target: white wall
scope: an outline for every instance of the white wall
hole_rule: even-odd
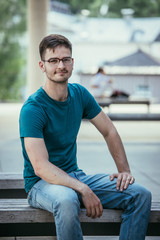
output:
[[[144,51],[149,54],[153,54],[153,56],[160,60],[160,54],[159,56],[160,48],[160,43],[156,43],[152,45],[148,44],[142,44],[128,43],[124,44],[108,43],[93,43],[85,42],[81,43],[77,42],[73,42],[73,56],[75,59],[75,71],[80,71],[88,73],[92,73],[96,72],[97,68],[102,65],[103,62],[108,61],[113,61],[131,54],[134,53],[140,48]]]

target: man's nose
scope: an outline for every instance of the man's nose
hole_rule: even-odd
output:
[[[59,60],[58,67],[59,68],[64,68],[65,66],[62,60]]]

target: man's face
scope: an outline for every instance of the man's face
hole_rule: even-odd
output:
[[[40,67],[43,72],[45,72],[48,80],[58,83],[62,83],[67,82],[72,73],[73,67],[73,59],[71,58],[71,54],[70,49],[67,48],[63,46],[59,46],[54,49],[54,52],[53,49],[46,49],[46,51],[43,58],[44,61],[40,61],[39,64]],[[59,61],[60,58],[63,61]],[[49,63],[48,61],[49,59]]]

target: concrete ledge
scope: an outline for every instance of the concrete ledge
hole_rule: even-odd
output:
[[[132,114],[128,113],[109,113],[107,114],[111,120],[116,121],[160,121],[160,114],[152,113],[136,113]]]

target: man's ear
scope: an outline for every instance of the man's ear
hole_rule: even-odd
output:
[[[45,73],[45,69],[44,62],[43,61],[39,61],[39,66],[43,73],[44,71]]]
[[[72,58],[72,69],[73,71],[74,63],[74,58]]]

